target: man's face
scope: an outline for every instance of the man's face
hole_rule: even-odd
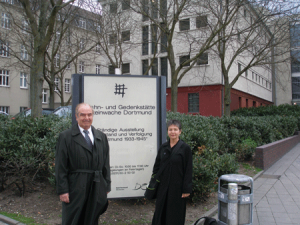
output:
[[[86,130],[89,129],[92,124],[93,120],[93,113],[91,107],[87,105],[82,105],[78,110],[78,114],[76,114],[76,119],[80,127],[81,127]]]

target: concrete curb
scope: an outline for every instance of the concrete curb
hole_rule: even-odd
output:
[[[212,217],[216,219],[218,219],[218,204],[216,205],[211,209],[203,215],[200,217],[198,218],[205,217]],[[253,181],[254,181],[263,174],[264,170],[262,170],[253,177]],[[204,224],[204,220],[201,221],[196,224],[195,223],[194,221],[191,225],[202,225]],[[249,182],[245,184],[247,185],[246,186],[250,184],[250,182]]]
[[[5,216],[0,214],[0,225],[1,223],[2,222],[9,225],[26,225],[22,223],[18,221],[17,221]]]

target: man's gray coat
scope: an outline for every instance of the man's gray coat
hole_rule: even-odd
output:
[[[62,224],[65,225],[91,225],[98,224],[98,220],[100,215],[105,212],[108,204],[107,197],[107,192],[111,191],[111,186],[109,156],[109,147],[106,135],[92,126],[92,130],[94,137],[94,145],[92,150],[90,150],[83,136],[80,131],[77,122],[72,128],[61,133],[60,133],[56,149],[55,169],[57,193],[59,194],[69,193],[69,197],[70,203],[63,203]]]

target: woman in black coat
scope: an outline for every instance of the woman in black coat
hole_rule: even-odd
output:
[[[166,162],[170,164],[165,168],[160,177],[160,183],[157,192],[157,197],[155,211],[152,222],[152,225],[184,225],[185,221],[186,207],[186,199],[192,191],[192,155],[190,147],[179,139],[181,132],[181,123],[177,120],[171,120],[167,122],[169,141],[161,145],[156,158],[153,170],[153,174],[157,173],[162,165]],[[171,152],[177,147],[175,146],[180,145],[179,149],[175,150],[174,154]],[[171,157],[169,162],[168,157]]]

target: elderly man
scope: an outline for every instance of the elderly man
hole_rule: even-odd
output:
[[[111,188],[109,156],[109,147],[106,135],[92,126],[93,118],[93,110],[90,105],[81,102],[76,108],[75,112],[77,123],[70,129],[60,133],[56,149],[55,169],[57,192],[62,202],[62,225],[93,225],[98,224],[99,216],[106,211],[108,205],[107,194]]]

